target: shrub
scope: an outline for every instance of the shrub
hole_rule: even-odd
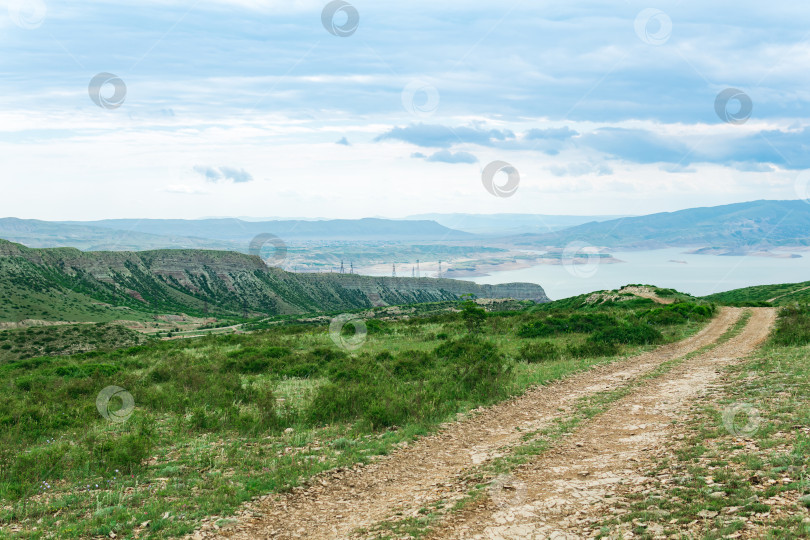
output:
[[[608,328],[619,323],[615,318],[609,315],[601,313],[575,313],[567,317],[553,316],[546,317],[542,320],[526,324],[518,332],[518,336],[526,338],[547,337],[559,334],[572,333],[589,333]]]
[[[562,352],[556,345],[547,341],[537,343],[533,343],[525,345],[521,348],[518,354],[518,358],[529,363],[534,363],[557,359],[561,356]]]
[[[462,306],[461,316],[469,332],[471,333],[479,331],[482,324],[486,319],[487,315],[485,310],[477,305],[475,302],[470,300],[463,303]]]
[[[663,340],[663,336],[660,331],[646,324],[625,324],[598,331],[589,337],[589,342],[595,343],[628,344],[639,345],[659,343]]]
[[[701,321],[706,320],[712,317],[716,309],[714,305],[701,305],[688,302],[681,302],[667,305],[655,308],[641,314],[640,317],[651,324],[662,325],[684,324],[688,321]]]
[[[445,368],[451,381],[455,381],[467,391],[472,392],[475,396],[487,397],[499,394],[498,386],[505,382],[511,373],[511,367],[506,361],[494,343],[472,336],[468,336],[458,340],[445,342],[437,347],[434,352],[436,357],[445,364]]]
[[[577,358],[589,358],[608,357],[617,355],[619,352],[619,346],[615,343],[588,341],[580,345],[569,345],[567,351],[570,356]]]
[[[392,332],[390,325],[383,321],[376,319],[370,319],[365,322],[367,331],[368,335],[391,334]]]

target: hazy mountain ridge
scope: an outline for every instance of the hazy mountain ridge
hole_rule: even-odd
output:
[[[103,310],[98,305],[144,312],[239,315],[288,314],[359,309],[385,304],[404,304],[458,299],[461,295],[470,294],[483,298],[503,298],[528,299],[542,302],[548,300],[542,288],[533,284],[519,284],[480,286],[471,282],[428,278],[389,278],[334,274],[294,274],[275,268],[268,268],[260,258],[239,253],[202,250],[164,250],[140,252],[83,252],[74,248],[34,249],[0,240],[0,317],[5,320],[29,319],[63,320],[64,314],[78,309]]]
[[[625,216],[596,216],[525,214],[469,214],[459,213],[447,214],[434,213],[409,216],[404,219],[411,220],[431,220],[449,228],[475,234],[483,234],[487,235],[500,234],[546,233],[564,229],[591,222],[601,222],[619,218]]]
[[[77,225],[129,231],[148,234],[167,235],[247,243],[258,234],[271,233],[286,241],[307,239],[324,240],[346,240],[465,239],[472,235],[451,229],[429,220],[418,220],[412,221],[371,218],[355,219],[339,219],[319,221],[298,220],[246,221],[230,218],[217,219],[188,220],[170,219],[120,219],[83,222],[60,222],[69,225]]]
[[[651,249],[667,247],[698,247],[707,246],[754,251],[765,250],[776,247],[801,247],[810,246],[810,205],[802,201],[767,201],[763,200],[713,207],[695,208],[673,212],[584,224],[554,233],[541,235],[522,235],[511,238],[517,245],[536,246],[563,246],[572,241],[582,241],[598,246],[635,249]]]
[[[250,241],[259,234],[271,233],[293,246],[330,245],[329,252],[342,253],[345,249],[331,248],[344,243],[376,242],[380,246],[419,242],[467,245],[484,242],[491,247],[515,246],[526,247],[564,246],[576,239],[597,246],[636,249],[651,249],[667,247],[713,247],[731,250],[763,250],[783,246],[810,247],[810,205],[802,201],[768,201],[764,200],[614,219],[603,216],[552,216],[517,214],[426,214],[399,220],[372,218],[353,220],[291,220],[247,221],[233,218],[193,220],[159,219],[122,219],[85,222],[51,222],[10,218],[0,219],[0,237],[32,247],[50,247],[69,246],[87,250],[204,249],[248,252]],[[510,228],[517,230],[538,232],[509,232]]]
[[[55,222],[14,218],[0,218],[0,237],[9,241],[35,248],[74,247],[86,251],[135,251],[149,249],[191,248],[195,249],[232,249],[236,246],[232,243],[209,239],[146,233],[88,225],[81,222]]]

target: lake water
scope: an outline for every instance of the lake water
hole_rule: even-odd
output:
[[[555,300],[598,290],[615,289],[627,284],[636,283],[650,284],[666,288],[672,288],[698,296],[744,287],[756,285],[810,281],[810,253],[805,252],[801,258],[787,259],[760,257],[736,257],[686,254],[684,249],[669,248],[660,250],[627,252],[615,252],[612,256],[626,262],[618,264],[597,264],[595,258],[593,263],[568,267],[560,265],[540,265],[524,269],[496,272],[488,276],[473,278],[466,278],[481,284],[495,284],[515,282],[529,282],[541,285],[551,299]],[[685,264],[670,261],[681,261]]]

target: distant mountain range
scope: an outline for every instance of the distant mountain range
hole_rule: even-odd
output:
[[[651,249],[669,247],[719,248],[733,254],[783,247],[810,246],[810,205],[802,201],[754,201],[735,204],[632,217],[612,218],[608,216],[557,216],[514,214],[426,214],[401,220],[373,218],[353,220],[284,220],[250,221],[235,218],[190,220],[160,219],[125,219],[82,222],[73,221],[55,222],[10,218],[0,219],[0,237],[32,247],[75,247],[84,251],[134,251],[160,249],[206,249],[248,252],[251,239],[260,234],[270,233],[305,250],[328,243],[327,253],[339,253],[341,258],[347,249],[331,249],[338,245],[373,243],[389,251],[393,242],[403,246],[420,244],[496,248],[528,248],[563,247],[574,241],[582,241],[595,246],[630,249]],[[405,260],[421,258],[418,252],[402,255]]]
[[[26,319],[61,321],[133,319],[131,314],[141,314],[135,320],[142,320],[144,314],[183,313],[200,316],[250,316],[342,311],[369,308],[375,305],[395,305],[460,299],[461,295],[470,294],[480,298],[511,298],[522,300],[548,301],[542,287],[532,284],[484,285],[449,279],[419,278],[389,278],[327,273],[319,274],[292,273],[269,267],[258,257],[238,253],[207,250],[166,250],[131,252],[82,252],[73,248],[33,249],[0,239],[0,321],[20,321]]]
[[[252,222],[235,219],[211,219],[197,220],[129,219],[82,222],[71,221],[57,222],[2,217],[0,221],[0,238],[37,248],[58,247],[73,247],[86,251],[136,251],[154,249],[209,249],[248,252],[251,240],[258,235],[266,233],[274,234],[286,242],[373,242],[454,241],[474,238],[471,234],[450,229],[432,221],[401,221],[377,219],[307,221],[301,220]]]
[[[585,216],[563,215],[521,214],[465,214],[461,213],[447,214],[434,213],[409,216],[404,219],[411,220],[432,220],[446,227],[474,234],[489,235],[498,235],[532,233],[547,233],[587,223],[611,220],[625,216]]]
[[[540,235],[534,234],[517,235],[509,240],[516,245],[529,247],[554,246],[564,246],[571,242],[582,241],[595,246],[634,249],[651,249],[667,247],[716,247],[739,253],[754,251],[764,251],[777,247],[799,247],[810,246],[810,204],[803,201],[770,201],[762,200],[714,207],[698,208],[583,224],[560,231]]]
[[[339,240],[343,241],[382,240],[457,240],[471,237],[469,233],[453,230],[429,220],[408,221],[372,218],[352,220],[342,219],[317,221],[299,220],[285,220],[254,222],[231,218],[225,219],[182,220],[174,219],[122,219],[81,222],[59,222],[63,225],[74,226],[85,226],[146,234],[193,238],[199,238],[235,242],[248,242],[258,234],[271,233],[287,241],[302,240]]]

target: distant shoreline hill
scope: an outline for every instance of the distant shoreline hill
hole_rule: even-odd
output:
[[[206,249],[247,252],[251,240],[260,234],[271,233],[288,242],[302,243],[313,242],[364,242],[463,241],[474,239],[474,235],[448,228],[433,221],[425,220],[408,221],[371,218],[352,220],[322,220],[318,221],[296,220],[246,221],[233,218],[190,220],[168,219],[120,219],[82,222],[70,221],[58,222],[13,218],[0,218],[0,238],[35,248],[72,247],[87,251],[135,251],[165,249]]]
[[[489,286],[449,279],[421,278],[392,278],[339,274],[311,274],[291,273],[267,266],[259,257],[232,252],[203,250],[166,250],[131,252],[85,252],[72,248],[34,249],[0,239],[0,321],[87,319],[103,320],[126,319],[125,309],[135,313],[181,313],[217,316],[239,316],[246,313],[250,316],[295,314],[363,309],[379,305],[395,305],[460,299],[461,295],[472,294],[479,298],[509,298],[539,302],[549,301],[542,288],[536,284],[521,283]]]
[[[707,247],[720,248],[712,254],[740,254],[782,247],[810,247],[810,204],[802,200],[774,201],[761,200],[713,207],[698,208],[583,224],[553,233],[516,235],[509,238],[510,243],[519,247],[563,246],[575,241],[583,241],[595,246],[613,248],[636,249],[653,249],[669,247]]]

